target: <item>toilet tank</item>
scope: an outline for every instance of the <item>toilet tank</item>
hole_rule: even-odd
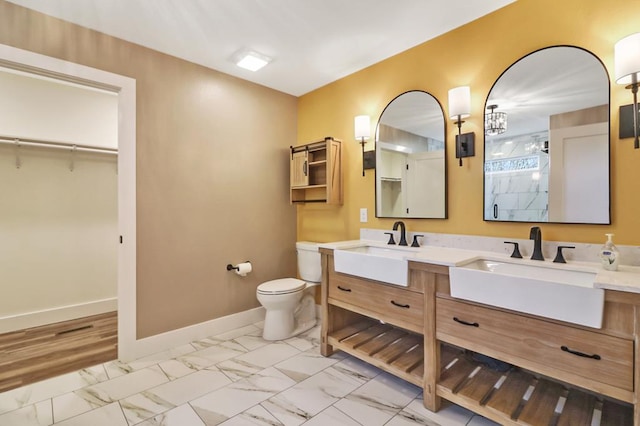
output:
[[[321,283],[321,257],[319,252],[318,243],[312,242],[297,242],[296,245],[298,269],[300,276],[304,281]]]

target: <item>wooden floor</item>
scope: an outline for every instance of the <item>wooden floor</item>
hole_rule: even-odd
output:
[[[48,378],[112,360],[117,359],[117,312],[103,314],[2,334],[0,334],[0,392],[8,390]]]

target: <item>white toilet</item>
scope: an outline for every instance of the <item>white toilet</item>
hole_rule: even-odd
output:
[[[264,340],[281,340],[289,338],[308,330],[315,326],[316,322],[314,288],[321,282],[321,260],[317,243],[305,242],[296,242],[298,270],[302,280],[294,278],[277,279],[260,284],[257,288],[257,298],[266,311],[263,334]]]

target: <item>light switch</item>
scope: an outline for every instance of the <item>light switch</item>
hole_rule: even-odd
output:
[[[368,222],[368,213],[367,208],[361,208],[360,211],[360,221],[361,223],[365,223]]]

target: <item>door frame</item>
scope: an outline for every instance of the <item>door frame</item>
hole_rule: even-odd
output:
[[[0,66],[98,88],[118,93],[118,229],[121,240],[118,251],[117,297],[118,317],[118,358],[125,361],[134,359],[136,355],[136,210],[136,79],[89,67],[5,45],[0,44]]]

